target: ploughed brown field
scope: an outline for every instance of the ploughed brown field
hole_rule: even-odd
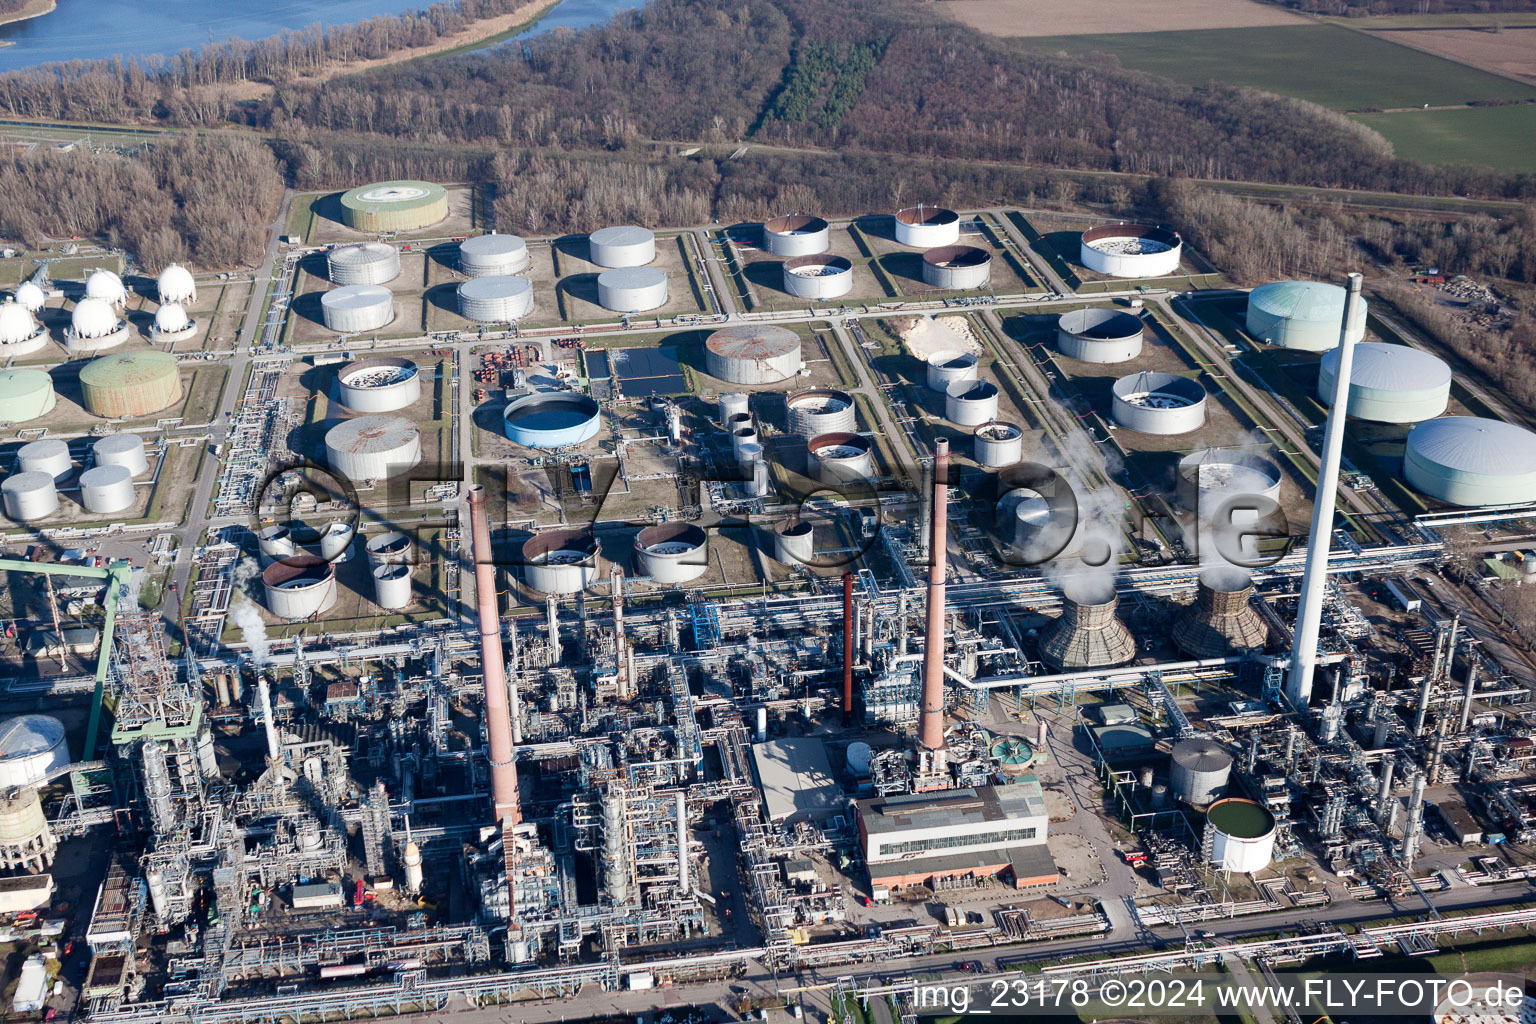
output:
[[[1110,33],[1147,32],[1305,24],[1308,20],[1277,7],[1248,0],[942,0],[937,6],[958,21],[989,34],[1015,37]]]
[[[1483,70],[1536,82],[1536,26],[1524,27],[1510,26],[1500,32],[1476,28],[1453,28],[1429,30],[1392,30],[1371,33],[1392,42],[1420,49]],[[959,3],[943,5],[959,7]]]

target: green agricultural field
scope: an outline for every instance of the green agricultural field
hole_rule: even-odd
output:
[[[1386,110],[1411,107],[1456,105],[1496,98],[1515,100],[1536,99],[1536,88],[1336,25],[1318,24],[1143,33],[1020,38],[1019,44],[1039,51],[1100,52],[1114,54],[1123,66],[1160,75],[1197,87],[1213,81],[1253,87],[1308,100],[1338,110]]]
[[[1467,108],[1355,115],[1357,119],[1387,137],[1400,157],[1427,163],[1460,162],[1483,164],[1507,172],[1531,172],[1536,170],[1536,103],[1511,106]]]

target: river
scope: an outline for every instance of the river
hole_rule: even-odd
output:
[[[58,0],[56,10],[37,18],[0,25],[0,45],[0,63],[0,72],[47,62],[173,54],[231,38],[256,39],[322,22],[335,25],[427,6],[425,0],[268,0],[264,3],[235,3],[230,0]],[[563,0],[521,38],[528,38],[561,27],[578,28],[600,22],[618,11],[639,6],[644,0]]]

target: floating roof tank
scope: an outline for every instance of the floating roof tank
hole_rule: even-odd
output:
[[[526,268],[531,263],[526,243],[520,236],[494,233],[467,238],[458,245],[459,270],[469,278],[514,274]]]
[[[393,280],[401,274],[400,252],[394,246],[381,242],[365,242],[332,247],[326,254],[327,274],[332,282],[338,285],[381,285]]]
[[[51,376],[43,370],[28,368],[0,371],[0,420],[11,423],[23,423],[40,417],[54,410],[56,402]]]
[[[923,281],[928,285],[947,290],[973,290],[987,287],[990,281],[991,253],[979,247],[966,245],[948,245],[930,249],[923,254],[921,272]]]
[[[820,217],[801,215],[786,215],[769,220],[763,224],[764,249],[770,254],[783,257],[790,257],[819,254],[826,251],[829,246],[829,224]]]
[[[867,439],[855,433],[838,432],[819,435],[808,441],[807,452],[821,482],[830,485],[867,480],[873,473],[872,447]]]
[[[642,267],[655,259],[655,235],[651,230],[637,225],[605,227],[588,235],[589,261],[601,267],[612,268]]]
[[[835,298],[848,294],[853,287],[853,270],[851,261],[835,254],[823,253],[788,258],[782,265],[782,285],[785,292],[795,297],[817,299]]]
[[[638,531],[634,541],[637,569],[641,575],[650,577],[654,582],[669,585],[689,582],[701,576],[708,568],[708,538],[704,530],[692,524],[674,522],[650,526]]]
[[[293,540],[289,527],[279,524],[273,524],[261,530],[257,538],[260,553],[268,560],[287,559],[297,554],[297,547]]]
[[[371,571],[375,586],[375,603],[382,608],[392,610],[406,607],[411,602],[412,592],[411,566],[401,564],[385,564],[374,567]]]
[[[92,444],[95,465],[118,465],[127,468],[133,476],[138,476],[148,471],[148,466],[145,447],[142,437],[132,433],[122,433],[103,436]]]
[[[267,608],[276,617],[292,620],[302,620],[325,611],[334,605],[337,595],[334,564],[313,555],[299,554],[273,563],[263,571],[262,578]]]
[[[111,514],[133,506],[135,493],[132,475],[125,466],[95,466],[80,475],[80,488],[82,502],[88,512],[95,514]]]
[[[958,381],[973,381],[978,379],[978,357],[973,353],[956,350],[942,350],[930,354],[925,361],[925,382],[927,387],[942,394],[947,394],[949,386]]]
[[[545,449],[577,444],[595,436],[600,426],[600,408],[592,398],[575,392],[561,391],[539,391],[520,394],[510,394],[503,415],[503,429],[509,439],[525,447]]]
[[[58,497],[55,483],[51,474],[40,472],[22,472],[13,474],[0,483],[0,492],[7,517],[18,522],[31,522],[51,515],[58,510]]]
[[[421,398],[421,382],[419,368],[412,360],[400,357],[376,357],[356,361],[343,367],[337,376],[342,404],[353,411],[365,413],[380,413],[397,411],[412,405]]]
[[[1272,459],[1240,450],[1209,447],[1196,450],[1179,461],[1177,471],[1177,500],[1183,508],[1212,515],[1217,511],[1211,502],[1220,502],[1233,495],[1260,496],[1279,501],[1283,476],[1280,467]]]
[[[1112,588],[1106,588],[1109,592],[1079,599],[1064,597],[1062,615],[1041,632],[1041,657],[1054,667],[1063,670],[1117,666],[1129,661],[1135,656],[1136,644],[1129,631],[1116,615],[1118,599]]]
[[[483,323],[512,323],[530,314],[534,307],[533,284],[525,278],[509,275],[484,275],[472,278],[459,284],[456,292],[459,311],[462,316],[471,321]]]
[[[423,181],[399,180],[367,184],[345,192],[340,199],[342,223],[356,230],[368,233],[414,231],[437,223],[448,215],[447,195],[443,186]]]
[[[67,442],[59,439],[45,438],[23,445],[17,452],[16,469],[20,472],[39,472],[48,474],[57,483],[63,483],[73,471],[73,462]]]
[[[1124,278],[1144,278],[1168,276],[1177,273],[1182,252],[1182,239],[1176,231],[1154,225],[1121,222],[1092,228],[1081,235],[1080,260],[1084,266],[1098,273]]]
[[[790,433],[807,437],[836,432],[850,433],[856,430],[856,415],[853,397],[846,392],[832,389],[808,389],[791,394],[786,400]]]
[[[331,469],[351,481],[382,480],[403,473],[421,461],[420,429],[408,419],[391,415],[367,415],[342,422],[328,430],[324,440],[327,462]]]
[[[22,870],[34,874],[44,872],[52,862],[57,842],[50,828],[37,790],[32,788],[10,791],[0,796],[0,867],[12,871]]]
[[[347,561],[350,556],[350,547],[356,531],[352,523],[344,521],[335,521],[326,525],[321,532],[319,545],[321,557],[329,561]]]
[[[197,295],[195,279],[189,270],[182,266],[174,263],[163,268],[157,279],[157,293],[160,304],[175,303],[184,304],[195,300]]]
[[[1174,743],[1171,754],[1170,779],[1175,796],[1196,807],[1206,806],[1222,796],[1227,787],[1234,758],[1218,743],[1208,738],[1190,738]]]
[[[1058,321],[1058,348],[1063,355],[1086,363],[1111,364],[1131,360],[1140,355],[1143,347],[1144,326],[1140,318],[1124,311],[1090,307],[1062,314]]]
[[[1147,371],[1142,371],[1117,379],[1112,388],[1112,417],[1120,426],[1145,433],[1161,435],[1183,434],[1204,425],[1207,395],[1197,380],[1175,374]]]
[[[365,551],[368,563],[372,567],[387,564],[409,564],[413,561],[412,544],[408,535],[392,531],[370,537],[365,544]]]
[[[180,401],[183,393],[179,365],[175,356],[167,351],[153,350],[121,353],[95,358],[80,371],[79,377],[85,408],[95,415],[106,418],[146,416],[168,408]]]
[[[749,400],[746,394],[738,392],[723,393],[719,398],[719,417],[722,424],[728,423],[734,415],[749,415]]]
[[[904,245],[920,248],[929,248],[954,245],[958,241],[960,220],[958,214],[948,208],[919,206],[899,210],[895,216],[894,229],[896,240]]]
[[[582,591],[597,575],[597,543],[589,530],[557,529],[538,533],[524,542],[521,549],[524,580],[530,588],[546,594],[570,594]]]
[[[30,354],[43,348],[49,340],[48,332],[35,318],[32,312],[19,302],[7,299],[0,307],[0,358],[8,358]]]
[[[979,465],[989,468],[999,468],[1019,462],[1022,458],[1022,428],[1014,424],[997,420],[992,420],[977,427],[974,434],[974,459]]]
[[[999,405],[999,392],[996,386],[989,382],[976,380],[959,380],[950,384],[946,391],[945,414],[947,419],[956,424],[964,426],[977,426],[996,419]]]
[[[781,563],[792,566],[810,563],[814,556],[814,532],[812,524],[804,520],[785,520],[775,525],[773,532],[774,558]]]
[[[1500,420],[1454,416],[1428,420],[1413,428],[1408,435],[1403,466],[1406,481],[1422,493],[1455,505],[1468,507],[1536,502],[1536,434]]]
[[[1195,603],[1177,617],[1173,626],[1172,637],[1175,647],[1194,658],[1226,657],[1262,650],[1268,641],[1268,629],[1252,604],[1254,589],[1248,572],[1235,567],[1206,569],[1201,575]]]
[[[742,324],[728,327],[712,332],[705,341],[705,368],[709,375],[723,381],[747,385],[762,385],[779,383],[794,378],[802,366],[801,338],[794,331],[778,326],[763,324]]]
[[[1304,281],[1282,281],[1264,285],[1250,292],[1245,324],[1250,335],[1269,344],[1306,351],[1323,352],[1336,347],[1339,343],[1346,296],[1345,288],[1328,283]],[[1368,304],[1362,299],[1349,330],[1357,342],[1363,338],[1366,327]]]
[[[1347,414],[1356,418],[1385,423],[1417,423],[1440,416],[1448,406],[1452,374],[1448,365],[1436,356],[1404,345],[1360,342],[1354,349]],[[1324,354],[1320,362],[1317,393],[1324,405],[1332,405],[1336,397],[1339,350],[1334,348]]]

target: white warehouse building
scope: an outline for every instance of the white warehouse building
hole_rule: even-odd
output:
[[[1049,817],[1039,781],[1031,776],[1021,776],[1012,784],[880,797],[856,801],[856,814],[861,843],[872,883],[891,886],[926,885],[938,879],[1011,875],[1018,887],[1049,885],[1057,881],[1058,870],[1046,847]]]

